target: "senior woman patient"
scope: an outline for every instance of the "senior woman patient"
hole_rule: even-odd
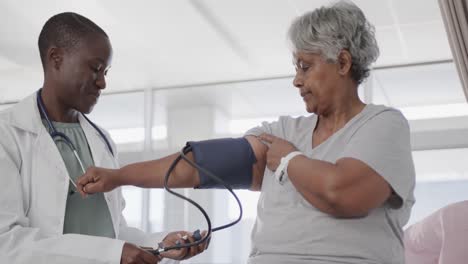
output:
[[[296,73],[293,83],[309,115],[298,117],[282,116],[275,122],[263,124],[246,132],[242,138],[208,140],[188,143],[192,151],[188,153],[188,157],[215,173],[234,186],[261,192],[255,226],[252,231],[252,247],[248,262],[252,264],[281,263],[297,264],[366,263],[404,263],[403,236],[402,226],[407,222],[414,200],[413,194],[415,175],[411,153],[409,123],[398,110],[381,105],[365,104],[358,96],[358,87],[369,74],[370,65],[377,59],[379,52],[372,26],[358,7],[351,2],[341,1],[304,14],[293,21],[288,32]],[[98,168],[89,169],[79,181],[82,195],[108,191],[120,185],[133,185],[142,187],[161,188],[166,171],[178,153],[156,160],[132,164],[117,170]],[[181,160],[171,175],[169,186],[176,187],[217,188],[207,176]]]

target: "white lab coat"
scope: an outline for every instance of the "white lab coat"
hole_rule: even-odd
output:
[[[35,93],[4,112],[0,113],[0,263],[120,263],[122,248],[125,241],[144,246],[155,246],[164,238],[163,234],[147,234],[135,228],[128,227],[122,214],[125,204],[120,188],[104,194],[109,209],[117,239],[74,234],[63,234],[64,216],[69,183],[67,170],[59,152],[41,120],[36,101]],[[90,146],[95,165],[101,167],[118,168],[117,158],[111,155],[102,137],[81,115],[80,122]],[[178,263],[165,259],[163,263]]]

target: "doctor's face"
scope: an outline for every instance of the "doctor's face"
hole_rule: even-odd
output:
[[[83,113],[90,113],[97,102],[99,98],[101,91],[106,88],[106,76],[111,64],[112,58],[112,48],[109,39],[105,36],[101,34],[92,34],[82,40],[73,48],[69,51],[64,53],[63,60],[60,70],[59,79],[60,87],[58,92],[61,100],[68,108],[76,110]]]

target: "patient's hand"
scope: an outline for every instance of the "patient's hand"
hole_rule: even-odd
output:
[[[112,190],[122,185],[119,180],[118,173],[118,169],[109,169],[94,167],[89,167],[85,174],[80,177],[77,182],[77,188],[83,197],[87,196],[88,194],[92,194],[100,192],[107,192]]]

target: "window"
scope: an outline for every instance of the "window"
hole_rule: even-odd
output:
[[[126,151],[143,151],[144,133],[144,99],[143,92],[134,92],[132,93],[125,93],[119,94],[103,95],[93,111],[90,115],[91,120],[108,131],[118,147],[119,152]]]
[[[142,92],[103,95],[89,116],[92,121],[109,132],[117,147],[119,162],[122,165],[132,162],[139,161],[142,159],[139,152],[143,152],[144,134],[144,117],[143,104],[144,98]],[[126,202],[126,206],[123,212],[128,224],[131,226],[140,228],[143,226],[142,211],[143,210],[142,203],[143,190],[141,188],[125,186],[121,189]],[[135,151],[138,155],[132,155]]]
[[[441,118],[459,116],[468,116],[468,107],[457,73],[454,63],[439,63],[426,65],[407,67],[383,69],[378,69],[373,72],[369,81],[372,88],[372,102],[376,104],[383,104],[399,108],[409,120]]]
[[[418,221],[446,205],[463,200],[468,200],[468,167],[467,159],[468,155],[468,148],[461,148],[457,149],[446,149],[434,150],[414,151],[413,155],[416,172],[416,187],[415,192],[416,202],[413,208],[412,214],[408,225]]]

